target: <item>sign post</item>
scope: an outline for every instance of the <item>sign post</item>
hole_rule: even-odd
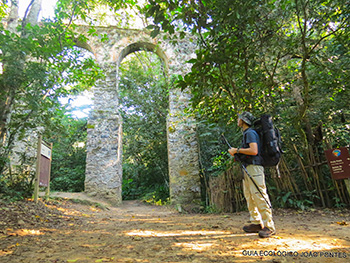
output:
[[[348,191],[350,197],[350,178],[348,178],[344,180],[346,187]]]
[[[330,167],[333,180],[337,180],[344,179],[345,184],[350,197],[350,157],[349,152],[347,147],[339,147],[341,148],[326,150],[325,152],[329,167]]]
[[[35,183],[34,196],[34,200],[37,204],[39,193],[39,187],[42,186],[46,187],[46,191],[45,196],[49,196],[50,190],[50,175],[51,171],[52,149],[52,142],[49,146],[42,141],[42,137],[40,134],[38,142],[37,157],[36,172]]]
[[[37,155],[36,172],[35,180],[34,191],[34,200],[36,204],[38,202],[39,188],[39,183],[40,171],[41,151],[42,137],[43,136],[39,135],[37,151]]]

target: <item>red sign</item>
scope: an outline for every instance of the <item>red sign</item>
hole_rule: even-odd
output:
[[[337,180],[341,179],[350,178],[350,157],[348,149],[349,148],[343,147],[335,149],[327,150],[325,152],[329,167],[330,167],[333,179]]]

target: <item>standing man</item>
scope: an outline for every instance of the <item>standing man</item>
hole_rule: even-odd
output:
[[[242,128],[243,136],[241,147],[228,149],[228,151],[232,156],[237,155],[242,163],[246,168],[251,178],[250,178],[244,170],[243,190],[250,216],[251,224],[243,227],[243,230],[248,233],[259,233],[259,237],[266,238],[275,234],[275,230],[270,202],[265,183],[264,167],[262,165],[262,159],[260,155],[261,151],[261,145],[259,137],[256,131],[251,128],[255,117],[250,112],[244,112],[238,115],[238,126]]]

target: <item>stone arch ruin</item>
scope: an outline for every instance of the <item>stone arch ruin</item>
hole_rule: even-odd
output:
[[[173,75],[184,75],[189,69],[185,62],[193,56],[195,45],[189,39],[180,41],[177,45],[173,45],[168,41],[152,38],[146,31],[138,30],[126,30],[113,27],[97,27],[94,35],[89,37],[86,43],[76,42],[78,46],[85,48],[93,53],[97,61],[104,71],[105,79],[99,81],[96,86],[92,88],[94,105],[88,120],[87,155],[85,187],[85,192],[91,195],[106,199],[113,205],[119,205],[122,201],[122,119],[119,112],[118,93],[118,69],[121,62],[128,54],[141,50],[151,51],[157,54],[163,62],[165,73],[169,78]],[[185,107],[189,104],[190,94],[178,90],[170,89],[169,100],[169,111],[167,121],[167,135],[170,195],[171,201],[179,210],[183,209],[187,210],[199,207],[201,194],[200,185],[197,142],[194,127],[183,114]],[[88,28],[80,27],[79,31],[86,34]],[[108,40],[101,41],[102,36],[108,36]]]

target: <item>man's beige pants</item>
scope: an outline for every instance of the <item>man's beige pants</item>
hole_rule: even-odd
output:
[[[253,224],[260,224],[264,226],[262,227],[267,227],[271,230],[275,231],[274,223],[272,217],[272,212],[269,206],[265,200],[266,199],[269,204],[271,204],[266,188],[264,170],[263,166],[257,165],[249,165],[246,167],[248,172],[259,188],[264,197],[264,199],[252,181],[244,171],[243,188],[244,194],[247,204],[250,215],[250,219]]]

